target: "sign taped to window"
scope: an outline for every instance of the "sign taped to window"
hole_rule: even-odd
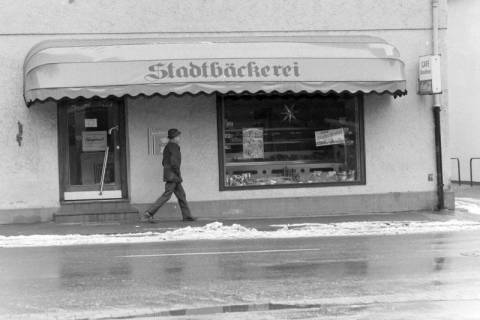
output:
[[[345,144],[345,128],[340,128],[336,129],[324,130],[319,131],[315,131],[315,142],[317,147],[332,145],[341,144]]]
[[[264,145],[263,132],[263,128],[242,128],[243,150],[243,159],[264,159]]]
[[[84,122],[85,124],[85,128],[97,128],[98,124],[97,123],[97,119],[95,118],[85,118]]]
[[[85,152],[104,151],[107,145],[107,131],[83,131],[82,134],[82,151]]]

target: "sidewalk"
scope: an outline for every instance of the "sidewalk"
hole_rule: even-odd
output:
[[[83,224],[61,224],[52,222],[29,224],[18,224],[0,225],[0,235],[5,236],[30,235],[57,235],[78,234],[82,235],[103,234],[119,234],[153,232],[161,232],[183,228],[189,226],[203,226],[216,221],[220,222],[227,226],[235,224],[239,224],[247,228],[254,228],[260,231],[268,231],[273,229],[271,225],[288,224],[317,223],[327,224],[332,223],[347,222],[390,221],[447,221],[452,219],[480,221],[480,215],[471,214],[467,212],[459,210],[454,211],[450,210],[438,211],[419,211],[388,213],[380,213],[358,214],[310,217],[277,218],[222,220],[200,219],[194,222],[181,222],[179,213],[179,220],[160,220],[153,224],[140,221],[125,223],[118,222]],[[454,189],[457,197],[480,199],[480,186],[459,185],[454,185]]]
[[[20,224],[0,225],[0,235],[5,236],[30,235],[57,235],[78,234],[82,235],[103,234],[119,234],[153,232],[161,232],[183,228],[189,226],[196,227],[203,226],[216,221],[221,222],[227,226],[235,224],[239,224],[247,228],[254,228],[260,231],[267,231],[275,229],[271,225],[288,224],[319,223],[328,224],[328,223],[370,221],[446,221],[452,219],[457,219],[459,220],[468,219],[462,212],[448,211],[439,212],[423,211],[376,214],[348,215],[338,215],[334,216],[281,218],[228,220],[206,220],[200,219],[194,222],[184,222],[180,220],[160,220],[154,224],[140,221],[128,223],[88,224],[60,224],[52,222],[32,224]]]

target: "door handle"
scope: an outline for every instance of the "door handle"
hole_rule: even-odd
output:
[[[108,134],[111,135],[114,130],[119,130],[119,126],[117,125],[113,127],[112,127],[108,130]]]

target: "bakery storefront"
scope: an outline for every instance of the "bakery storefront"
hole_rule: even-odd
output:
[[[362,144],[361,97],[357,95],[275,94],[271,95],[228,95],[219,97],[219,143],[221,158],[221,190],[232,190],[243,188],[302,187],[310,185],[320,185],[353,184],[365,183]]]
[[[187,192],[200,217],[237,208],[237,212],[244,212],[253,199],[269,204],[271,198],[282,199],[292,189],[292,197],[298,198],[299,188],[330,188],[366,185],[365,153],[364,116],[366,94],[384,94],[392,99],[406,94],[406,78],[403,63],[396,48],[379,38],[363,36],[339,37],[284,37],[82,40],[55,40],[42,42],[30,50],[24,65],[24,93],[27,106],[41,108],[42,103],[56,103],[58,112],[59,199],[62,204],[88,200],[92,202],[116,199],[128,202],[141,210],[162,191],[159,162],[167,128],[178,127],[184,133],[182,149],[185,159],[184,170]]]

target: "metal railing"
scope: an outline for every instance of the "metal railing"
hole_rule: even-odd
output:
[[[461,180],[460,163],[460,159],[457,157],[453,157],[449,159],[454,160],[458,161],[457,162],[457,166],[458,178],[458,182],[460,186],[461,184]]]
[[[480,160],[480,158],[476,157],[472,157],[471,159],[470,157],[470,185],[472,188],[473,184],[473,177],[472,164],[473,160]]]

